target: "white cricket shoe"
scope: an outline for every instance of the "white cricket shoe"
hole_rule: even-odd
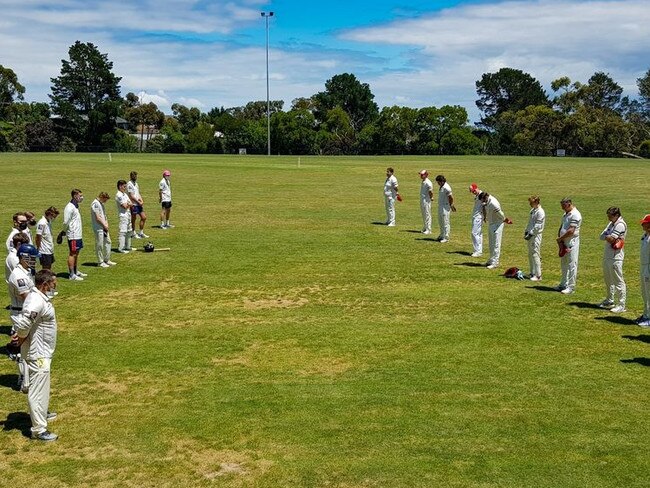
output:
[[[614,307],[614,305],[615,305],[613,301],[608,299],[604,299],[598,306],[599,308],[608,309],[610,309]]]
[[[622,313],[627,311],[627,310],[624,305],[619,305],[610,309],[611,312],[614,313]]]
[[[478,252],[474,252],[471,255],[471,257],[477,258],[475,257],[481,257],[482,255],[482,253]]]
[[[573,294],[575,289],[568,287],[561,290],[561,293],[566,295],[567,294]]]
[[[84,278],[88,276],[89,275],[83,272],[77,271],[76,275],[81,276],[79,277],[84,277]]]
[[[72,274],[69,276],[69,280],[74,281],[82,281],[84,280],[83,277],[82,277],[78,275]]]
[[[140,238],[149,238],[150,236],[145,234],[144,232],[140,232],[139,234]]]
[[[110,260],[108,261],[105,262],[105,263],[110,266],[115,266],[117,263]]]
[[[104,268],[108,268],[110,267],[108,263],[104,262],[102,262],[98,264],[99,267]]]

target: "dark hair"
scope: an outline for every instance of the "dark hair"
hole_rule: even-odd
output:
[[[13,215],[13,221],[17,223],[18,217],[22,216],[26,217],[25,213],[23,212],[18,212]]]
[[[109,199],[110,197],[108,193],[104,192],[100,192],[98,196],[98,198],[102,198]]]
[[[51,271],[52,270],[42,269],[36,273],[35,278],[35,283],[36,287],[42,286],[44,284],[48,284],[56,279],[56,274]]]
[[[46,215],[51,215],[55,217],[59,215],[60,213],[58,209],[56,207],[52,206],[48,208],[47,208],[44,213]]]
[[[566,204],[572,204],[572,199],[569,197],[564,197],[561,201],[560,203],[563,205]]]
[[[130,174],[130,179],[134,180],[134,177],[137,177],[138,173],[135,171],[131,171]]]
[[[534,203],[540,204],[540,197],[536,195],[533,195],[528,198],[529,202]]]
[[[77,195],[83,192],[79,189],[72,189],[71,192],[71,197],[73,198]]]
[[[28,244],[30,241],[26,234],[22,233],[23,232],[18,232],[12,237],[13,247],[17,250],[20,246],[22,244]]]
[[[387,170],[387,171],[391,173],[391,174],[394,173],[394,169],[392,167],[388,167]]]
[[[620,216],[621,214],[620,208],[618,207],[609,207],[606,212],[606,213],[608,216],[615,215]]]
[[[490,196],[489,193],[485,192],[480,192],[478,196],[479,200],[484,201]]]
[[[438,182],[446,183],[446,178],[442,175],[437,175],[435,179]]]
[[[117,183],[117,189],[119,189],[119,187],[126,184],[127,182],[124,180],[118,180]]]

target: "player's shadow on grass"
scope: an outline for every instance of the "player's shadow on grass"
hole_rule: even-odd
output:
[[[70,275],[69,272],[58,272],[60,273],[56,273],[56,277],[58,278],[69,279]]]
[[[591,309],[604,310],[596,304],[591,303],[587,302],[570,302],[567,304],[578,308],[587,309]]]
[[[624,317],[613,315],[609,316],[595,317],[595,320],[598,320],[605,321],[619,325],[636,325],[636,323],[632,320]]]
[[[0,375],[0,386],[16,390],[16,388],[18,380],[18,375],[16,374],[2,374],[4,375]]]
[[[454,263],[455,266],[478,267],[480,267],[485,268],[485,264],[476,262],[461,262],[459,263]]]
[[[650,358],[638,357],[637,358],[629,359],[621,359],[620,362],[626,364],[635,363],[639,364],[643,366],[650,367]]]
[[[8,414],[6,420],[0,421],[0,425],[2,425],[3,431],[9,432],[7,431],[17,430],[21,432],[25,437],[31,437],[31,421],[30,417],[27,413],[23,412],[14,412]]]
[[[85,262],[81,264],[81,266],[88,267],[99,267],[99,264],[95,262]]]
[[[433,242],[438,242],[438,240],[434,238],[426,237],[421,237],[423,238],[419,238],[415,239],[418,241]]]
[[[532,286],[527,286],[527,288],[529,288],[534,289],[538,291],[549,292],[553,292],[558,293],[558,292],[555,287],[540,285],[536,285]]]
[[[12,327],[8,325],[4,325],[0,326],[0,334],[6,335],[10,335],[11,333]]]
[[[402,230],[399,232],[403,232],[417,234],[424,234],[420,231],[416,230]]]
[[[384,226],[388,225],[384,222],[377,221],[373,221],[372,223],[371,221],[371,225],[376,225]],[[156,226],[159,228],[160,228],[160,226]],[[154,227],[155,229],[155,226]]]
[[[447,254],[455,254],[465,256],[471,256],[472,253],[471,253],[467,251],[447,251]]]
[[[622,338],[627,339],[632,341],[636,341],[648,344],[650,344],[650,335],[644,334],[636,336],[630,335],[623,335]]]

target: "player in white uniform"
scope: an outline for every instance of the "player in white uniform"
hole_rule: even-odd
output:
[[[126,191],[132,203],[131,210],[131,225],[134,232],[133,238],[138,239],[150,237],[144,233],[144,229],[147,216],[143,209],[143,200],[141,196],[137,179],[138,174],[135,170],[130,173],[130,180],[127,182]],[[135,233],[137,216],[140,215],[139,232]]]
[[[422,170],[419,174],[422,181],[420,192],[420,203],[423,222],[423,226],[422,233],[427,235],[431,234],[431,226],[432,222],[431,209],[431,204],[433,196],[433,185],[428,176],[428,170]]]
[[[386,171],[386,178],[383,191],[384,193],[386,216],[386,225],[391,227],[396,225],[395,220],[395,201],[399,196],[398,185],[398,181],[394,174],[394,169],[390,166]]]
[[[159,184],[159,203],[161,203],[161,213],[160,218],[161,222],[160,227],[162,229],[166,229],[174,227],[170,222],[170,213],[172,205],[172,200],[171,183],[170,181],[171,173],[168,169],[163,171],[163,176]]]
[[[64,209],[63,218],[63,227],[68,241],[69,251],[68,261],[69,279],[75,281],[82,281],[88,274],[78,271],[78,254],[83,247],[82,230],[82,221],[79,206],[84,200],[82,191],[74,188],[71,192],[71,200]]]
[[[545,212],[540,203],[540,196],[534,195],[528,198],[531,209],[529,217],[529,221],[524,233],[524,239],[528,241],[529,277],[531,281],[539,281],[542,279],[541,256],[541,249],[542,235],[545,224]]]
[[[16,233],[13,238],[13,246],[7,257],[5,261],[5,281],[9,284],[9,278],[14,268],[19,264],[19,260],[17,250],[23,244],[29,244],[29,241],[26,235],[21,233]]]
[[[59,214],[59,210],[55,207],[52,206],[45,210],[44,214],[38,222],[36,226],[35,245],[39,252],[40,258],[39,258],[42,269],[51,269],[55,260],[54,255],[54,242],[52,232],[51,223]]]
[[[109,227],[104,205],[111,197],[105,192],[101,192],[95,200],[91,204],[91,219],[93,231],[95,235],[95,250],[99,267],[106,268],[116,264],[110,260],[111,252],[111,246],[112,242],[109,233]]]
[[[495,197],[490,195],[486,192],[482,192],[479,197],[485,207],[485,214],[488,225],[488,230],[490,257],[485,265],[489,270],[498,267],[500,258],[501,245],[504,223],[509,222],[501,208],[499,201]]]
[[[644,234],[641,239],[640,254],[640,278],[641,292],[644,304],[644,309],[642,315],[638,317],[635,321],[639,326],[646,328],[650,328],[650,214],[646,214],[640,222],[644,231]]]
[[[14,268],[9,277],[8,284],[9,297],[11,301],[10,308],[10,317],[12,324],[12,336],[16,331],[17,321],[23,309],[23,304],[28,294],[34,285],[33,276],[35,272],[36,260],[38,256],[38,252],[36,248],[30,244],[23,244],[17,249],[17,254],[19,261],[18,265]],[[29,386],[29,375],[24,362],[24,357],[16,357],[19,375],[17,389],[26,393]]]
[[[124,179],[117,182],[117,192],[115,198],[118,214],[118,252],[123,253],[128,253],[131,249],[132,226],[130,209],[132,204],[130,199],[126,192],[126,187],[127,183]]]
[[[457,211],[453,203],[454,201],[450,185],[446,182],[446,178],[442,175],[437,175],[435,179],[439,186],[438,199],[438,222],[439,220],[440,233],[437,239],[439,242],[444,243],[448,242],[450,237],[450,213]]]
[[[606,213],[609,222],[607,226],[600,235],[600,239],[604,241],[603,271],[606,291],[606,298],[598,305],[602,308],[610,309],[613,313],[621,313],[626,311],[626,286],[623,275],[624,247],[627,230],[627,225],[621,216],[619,207],[610,207]],[[614,303],[617,292],[619,300],[618,304]]]
[[[471,234],[473,249],[472,257],[478,257],[482,256],[483,245],[482,232],[482,225],[485,218],[484,211],[484,207],[482,201],[478,198],[481,192],[476,183],[472,183],[469,187],[469,191],[474,195],[474,204],[472,212],[472,225]]]
[[[13,227],[6,241],[6,248],[8,253],[13,247],[13,242],[12,240],[14,235],[20,232],[26,235],[31,243],[31,232],[28,226],[28,219],[24,212],[18,212],[13,215]]]
[[[565,255],[561,257],[561,282],[555,289],[564,294],[570,294],[574,292],[576,287],[578,266],[579,250],[580,241],[579,232],[582,221],[582,215],[573,204],[571,199],[567,197],[561,201],[561,206],[565,213],[562,219],[562,223],[556,240],[558,243],[563,242],[568,251]]]
[[[57,322],[54,308],[48,296],[56,289],[56,276],[49,270],[40,270],[35,277],[35,286],[30,292],[25,300],[22,313],[18,317],[16,323],[16,334],[21,345],[21,353],[25,360],[30,380],[29,390],[27,395],[30,414],[32,424],[31,431],[32,438],[44,441],[54,441],[59,437],[47,430],[47,421],[56,418],[55,412],[49,412],[50,388],[50,367],[56,345],[57,333]]]

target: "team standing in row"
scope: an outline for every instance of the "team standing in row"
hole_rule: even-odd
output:
[[[52,222],[60,213],[55,207],[49,207],[37,223],[32,212],[20,212],[13,215],[14,225],[6,243],[8,253],[5,270],[9,295],[11,302],[9,308],[12,327],[12,339],[7,348],[18,364],[19,379],[17,388],[27,395],[31,421],[31,434],[34,439],[45,441],[54,441],[59,437],[47,430],[47,422],[56,418],[56,413],[49,411],[50,379],[50,366],[56,345],[57,327],[55,311],[50,299],[56,296],[57,276],[50,270],[54,262],[54,243],[52,231]],[[119,253],[128,253],[131,249],[131,237],[140,239],[149,237],[144,232],[146,218],[137,180],[137,172],[130,173],[130,181],[118,180],[116,199],[119,222]],[[72,189],[70,202],[65,206],[63,214],[63,229],[57,237],[57,242],[62,244],[63,236],[67,237],[69,252],[67,261],[70,281],[82,281],[88,275],[78,270],[78,254],[83,247],[82,222],[79,206],[84,200],[82,190]],[[99,267],[105,268],[117,264],[111,260],[111,242],[104,204],[111,198],[107,192],[101,192],[91,205],[91,220],[95,238],[95,249]],[[171,171],[165,170],[159,186],[159,200],[161,204],[161,230],[173,227],[169,220],[171,206]],[[33,242],[29,225],[37,227],[35,238]],[[36,259],[40,259],[42,269],[36,273]],[[133,231],[139,215],[139,232]]]
[[[618,207],[610,207],[606,212],[609,223],[599,236],[604,243],[603,269],[607,297],[598,305],[615,313],[625,312],[627,292],[623,274],[624,246],[627,235],[627,226]],[[471,257],[481,257],[483,253],[483,224],[487,222],[490,254],[486,266],[489,270],[499,267],[502,235],[505,224],[512,224],[512,220],[505,215],[498,200],[472,183],[468,189],[474,197],[472,216],[471,237],[473,249]],[[560,203],[564,213],[556,240],[561,260],[561,281],[555,289],[564,294],[574,293],[576,286],[580,245],[581,214],[570,198],[563,198]],[[527,242],[529,266],[530,271],[527,277],[532,281],[542,281],[541,246],[546,217],[538,195],[533,195],[528,200],[531,208],[527,225],[523,237]],[[641,242],[640,272],[641,276],[641,290],[644,303],[644,312],[634,321],[641,327],[650,327],[650,213],[640,221],[644,232]],[[440,233],[436,240],[442,243],[448,242],[450,237],[450,213],[456,211],[451,187],[442,174],[435,177],[438,187],[438,216]],[[386,178],[383,189],[386,213],[386,226],[395,227],[395,202],[402,200],[393,167],[386,170]],[[421,179],[420,204],[423,222],[422,234],[431,235],[431,205],[433,198],[433,185],[429,179],[427,169],[418,172]]]

